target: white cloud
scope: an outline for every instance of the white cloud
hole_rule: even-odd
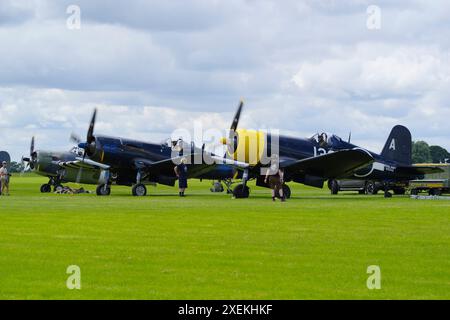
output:
[[[71,130],[84,135],[93,107],[99,107],[98,132],[157,141],[167,136],[182,123],[188,128],[196,119],[206,125],[227,128],[240,97],[244,97],[247,103],[240,125],[256,128],[274,127],[286,132],[303,136],[324,130],[335,132],[345,137],[352,131],[353,141],[378,149],[382,146],[392,126],[399,123],[409,126],[414,138],[432,141],[450,149],[446,120],[449,116],[450,32],[447,21],[450,8],[445,1],[411,1],[406,5],[401,1],[379,1],[382,21],[381,30],[373,31],[366,29],[366,7],[373,3],[364,0],[332,1],[254,1],[145,1],[141,0],[120,2],[82,0],[76,2],[81,8],[82,27],[78,32],[66,29],[66,8],[72,1],[29,0],[20,2],[3,0],[0,6],[0,130],[7,130],[9,138],[3,139],[0,148],[8,148],[16,159],[27,150],[31,135],[37,135],[37,146],[50,149],[69,148],[68,138]]]

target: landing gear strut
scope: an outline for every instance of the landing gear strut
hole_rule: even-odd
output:
[[[147,193],[147,189],[145,185],[141,183],[142,175],[140,171],[138,171],[136,177],[136,183],[132,188],[132,195],[135,196],[145,196]]]

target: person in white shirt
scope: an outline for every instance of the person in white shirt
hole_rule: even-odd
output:
[[[1,191],[1,195],[9,195],[9,175],[10,177],[7,167],[7,162],[5,161],[3,161],[2,166],[0,169],[0,177]]]

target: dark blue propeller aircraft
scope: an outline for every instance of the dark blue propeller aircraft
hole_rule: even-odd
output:
[[[183,159],[187,159],[188,178],[208,179],[225,181],[242,175],[242,171],[238,171],[237,168],[246,168],[248,164],[219,157],[204,150],[204,145],[200,148],[196,147],[193,142],[187,143],[180,139],[176,141],[169,140],[163,143],[151,143],[116,137],[94,135],[94,129],[97,111],[95,110],[92,117],[87,134],[86,141],[79,143],[78,147],[84,149],[84,155],[93,161],[102,163],[110,166],[111,178],[118,185],[132,186],[132,195],[137,196],[145,196],[147,192],[146,184],[160,184],[174,186],[177,179],[173,167]]]
[[[364,150],[350,146],[330,153],[327,149],[322,149],[322,142],[314,137],[310,138],[296,138],[255,130],[238,129],[238,125],[243,106],[242,100],[231,124],[228,138],[223,138],[222,143],[227,146],[227,153],[225,157],[241,162],[249,163],[249,168],[244,168],[243,182],[234,188],[233,193],[236,198],[247,198],[249,194],[249,188],[246,183],[250,179],[255,179],[258,186],[267,187],[261,168],[272,166],[271,160],[275,153],[279,168],[283,170],[285,182],[292,181],[315,187],[322,188],[326,180],[347,176],[357,170],[368,165],[374,160],[371,154]],[[284,196],[290,197],[290,190],[287,185],[283,185]]]
[[[315,187],[322,188],[326,180],[334,184],[337,179],[350,178],[371,179],[380,181],[386,186],[393,181],[402,181],[419,178],[426,173],[436,172],[436,168],[415,166],[411,165],[411,134],[407,128],[400,126],[394,127],[381,155],[379,155],[345,141],[336,135],[316,134],[310,138],[296,138],[279,135],[277,136],[260,131],[237,129],[243,106],[241,101],[231,126],[229,138],[222,138],[222,143],[228,146],[228,156],[235,160],[249,163],[249,178],[255,178],[257,186],[268,187],[259,169],[263,166],[264,158],[270,155],[274,148],[273,144],[275,140],[279,161],[279,167],[284,170],[285,182],[292,181]],[[245,181],[233,190],[236,197],[248,197],[249,189]],[[283,189],[285,197],[290,197],[290,188],[284,184]]]
[[[392,187],[395,194],[405,194],[405,187],[394,187],[397,185],[406,185],[408,181],[416,179],[421,179],[425,174],[442,172],[442,170],[436,167],[417,165],[412,165],[412,137],[408,128],[397,124],[393,128],[380,155],[362,148],[375,159],[373,163],[361,169],[354,172],[345,178],[356,180],[362,180],[366,181],[365,191],[369,194],[375,194],[377,191],[376,182],[382,183],[386,198],[391,196],[387,191]],[[324,137],[324,144],[322,148],[323,152],[330,152],[344,149],[355,148],[360,148],[333,135],[330,138]],[[329,187],[333,195],[337,193],[339,188],[337,180],[329,180]]]

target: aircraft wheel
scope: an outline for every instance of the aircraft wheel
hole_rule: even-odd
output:
[[[143,184],[137,184],[132,186],[132,192],[133,196],[145,196],[147,193],[147,189],[145,185]]]
[[[244,186],[243,184],[238,184],[233,190],[233,194],[235,198],[248,198],[249,196],[250,190],[248,186]]]
[[[369,181],[369,183],[368,181],[365,188],[366,194],[371,195],[376,195],[378,192],[378,190],[377,190],[374,182]]]
[[[40,191],[42,193],[47,193],[51,192],[51,185],[49,184],[43,184],[42,186],[41,184]]]
[[[290,199],[291,195],[291,191],[289,186],[284,184],[283,183],[282,189],[283,187],[283,194],[286,199]]]
[[[332,180],[331,184],[330,187],[331,185],[330,191],[331,189],[331,194],[335,195],[338,194],[339,190],[339,185],[337,181],[336,180]]]
[[[110,186],[107,185],[105,189],[105,184],[100,184],[102,185],[98,185],[96,189],[96,194],[99,196],[106,196],[110,195],[111,191],[111,190]]]

